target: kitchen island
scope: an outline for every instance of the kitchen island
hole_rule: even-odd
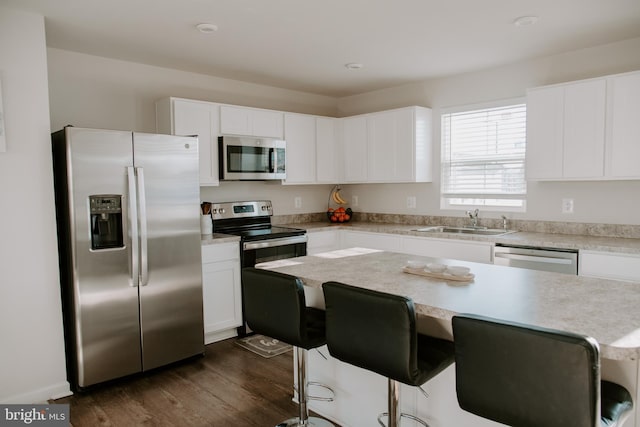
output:
[[[410,297],[414,300],[421,329],[427,334],[451,337],[450,319],[457,313],[473,313],[545,327],[564,330],[592,336],[600,343],[604,378],[619,383],[630,390],[638,407],[638,360],[640,353],[640,283],[622,282],[445,259],[438,259],[360,248],[351,248],[321,254],[263,264],[259,267],[299,276],[304,281],[310,305],[323,306],[321,284],[329,280]],[[340,362],[330,357],[324,347],[318,352],[310,352],[309,379],[330,384],[336,391],[336,402],[310,402],[310,408],[344,426],[368,425],[386,406],[386,381],[377,375]],[[497,425],[459,410],[455,395],[454,368],[450,367],[424,386],[431,396],[427,400],[412,387],[403,387],[403,410],[416,414],[429,422],[432,427]],[[469,267],[475,277],[470,282],[460,282],[407,274],[401,271],[409,259]],[[636,426],[637,416],[631,416],[624,426]]]

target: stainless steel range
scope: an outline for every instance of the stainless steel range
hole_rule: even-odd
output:
[[[247,201],[212,203],[211,212],[213,223],[213,232],[240,236],[240,251],[241,267],[252,267],[259,263],[301,256],[306,256],[307,242],[306,230],[295,228],[276,226],[271,225],[271,218],[273,214],[273,209],[271,201],[262,201]],[[238,330],[238,334],[242,336],[247,334],[249,330],[244,321],[242,326]]]

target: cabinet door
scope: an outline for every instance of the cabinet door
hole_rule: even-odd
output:
[[[415,151],[414,116],[412,107],[407,109],[395,110],[372,114],[367,119],[368,162],[367,169],[369,182],[408,182],[413,180],[414,175],[414,155]]]
[[[563,154],[562,150],[563,124],[563,89],[559,85],[554,87],[530,89],[527,93],[527,122],[526,171],[527,179],[556,179],[562,177],[562,170]]]
[[[205,337],[214,335],[219,332],[236,328],[242,324],[241,288],[240,281],[240,267],[239,260],[203,264],[203,306]],[[210,343],[212,339],[208,338],[206,344]]]
[[[396,149],[399,145],[397,134],[397,126],[395,112],[374,113],[367,117],[367,182],[391,182],[395,181],[396,169]]]
[[[339,247],[339,239],[338,230],[333,229],[329,230],[307,232],[307,255],[313,255],[319,253],[337,250]]]
[[[227,135],[243,135],[247,136],[251,135],[250,116],[249,109],[240,107],[228,106],[220,106],[220,129],[222,134]]]
[[[606,81],[602,79],[571,84],[564,86],[564,124],[563,147],[563,178],[601,178],[604,174],[604,140]]]
[[[174,122],[173,131],[174,135],[198,135],[199,143],[199,149],[200,185],[219,185],[218,142],[217,140],[219,132],[219,109],[218,105],[214,104],[184,100],[173,100],[173,118]]]
[[[285,139],[287,143],[286,171],[287,177],[283,184],[312,184],[316,182],[316,123],[315,116],[298,114],[285,114]]]
[[[631,74],[612,77],[608,81],[608,129],[606,159],[606,176],[614,178],[640,178],[640,73]]]
[[[342,122],[343,139],[342,141],[344,157],[343,173],[345,182],[358,182],[362,183],[367,181],[367,120],[366,116],[356,116],[343,119]]]
[[[401,239],[399,235],[365,232],[346,230],[341,230],[341,247],[345,249],[352,247],[358,247],[398,252],[401,247],[400,241]]]
[[[492,250],[493,244],[486,242],[477,242],[448,239],[438,239],[406,236],[402,238],[402,252],[409,254],[439,258],[446,258],[485,263],[492,263]]]
[[[584,276],[619,280],[636,282],[640,282],[640,254],[613,253],[590,251],[579,251],[579,275]]]
[[[340,180],[341,166],[339,162],[337,132],[337,119],[325,117],[316,117],[316,181],[319,183],[338,183]]]
[[[262,110],[244,107],[224,105],[220,107],[220,121],[221,133],[227,135],[234,135],[264,137],[283,138],[283,113],[278,111]]]
[[[284,135],[284,114],[278,111],[260,110],[252,110],[251,115],[252,135],[256,136],[277,138],[282,139]]]

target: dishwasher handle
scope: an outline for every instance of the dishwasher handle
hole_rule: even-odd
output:
[[[525,255],[510,253],[506,253],[498,252],[493,254],[495,258],[511,259],[515,260],[526,261],[539,262],[569,265],[573,263],[573,259],[539,256]]]

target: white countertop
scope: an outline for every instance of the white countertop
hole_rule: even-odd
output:
[[[450,322],[451,317],[457,313],[473,313],[593,336],[600,344],[603,358],[622,360],[636,360],[640,354],[640,311],[637,306],[640,299],[640,283],[614,281],[454,260],[446,260],[388,252],[365,250],[352,252],[356,255],[342,256],[350,250],[325,253],[339,256],[328,258],[320,254],[281,261],[282,267],[262,266],[300,277],[307,286],[319,288],[323,282],[333,280],[356,286],[410,297],[414,300],[418,314]],[[402,268],[409,259],[467,266],[475,276],[472,282],[461,283],[403,273]]]
[[[365,222],[351,222],[347,224],[334,224],[326,222],[312,222],[307,223],[277,224],[279,225],[305,229],[309,233],[331,229],[342,229],[380,233],[404,235],[435,239],[445,239],[466,240],[517,245],[584,250],[588,250],[618,253],[640,254],[640,239],[613,237],[604,237],[549,233],[517,232],[501,236],[488,236],[453,233],[429,233],[412,231],[425,225],[411,225]],[[202,235],[202,245],[206,245],[240,241],[239,236],[216,233],[210,235]]]
[[[565,234],[526,232],[517,232],[500,236],[488,236],[453,233],[433,233],[413,231],[414,229],[428,227],[424,225],[414,225],[362,222],[351,222],[347,224],[335,224],[324,222],[314,222],[313,223],[285,224],[281,225],[303,228],[308,232],[321,231],[333,228],[337,228],[380,233],[406,235],[428,238],[466,240],[529,246],[610,252],[640,254],[640,239],[630,238],[589,236]]]

